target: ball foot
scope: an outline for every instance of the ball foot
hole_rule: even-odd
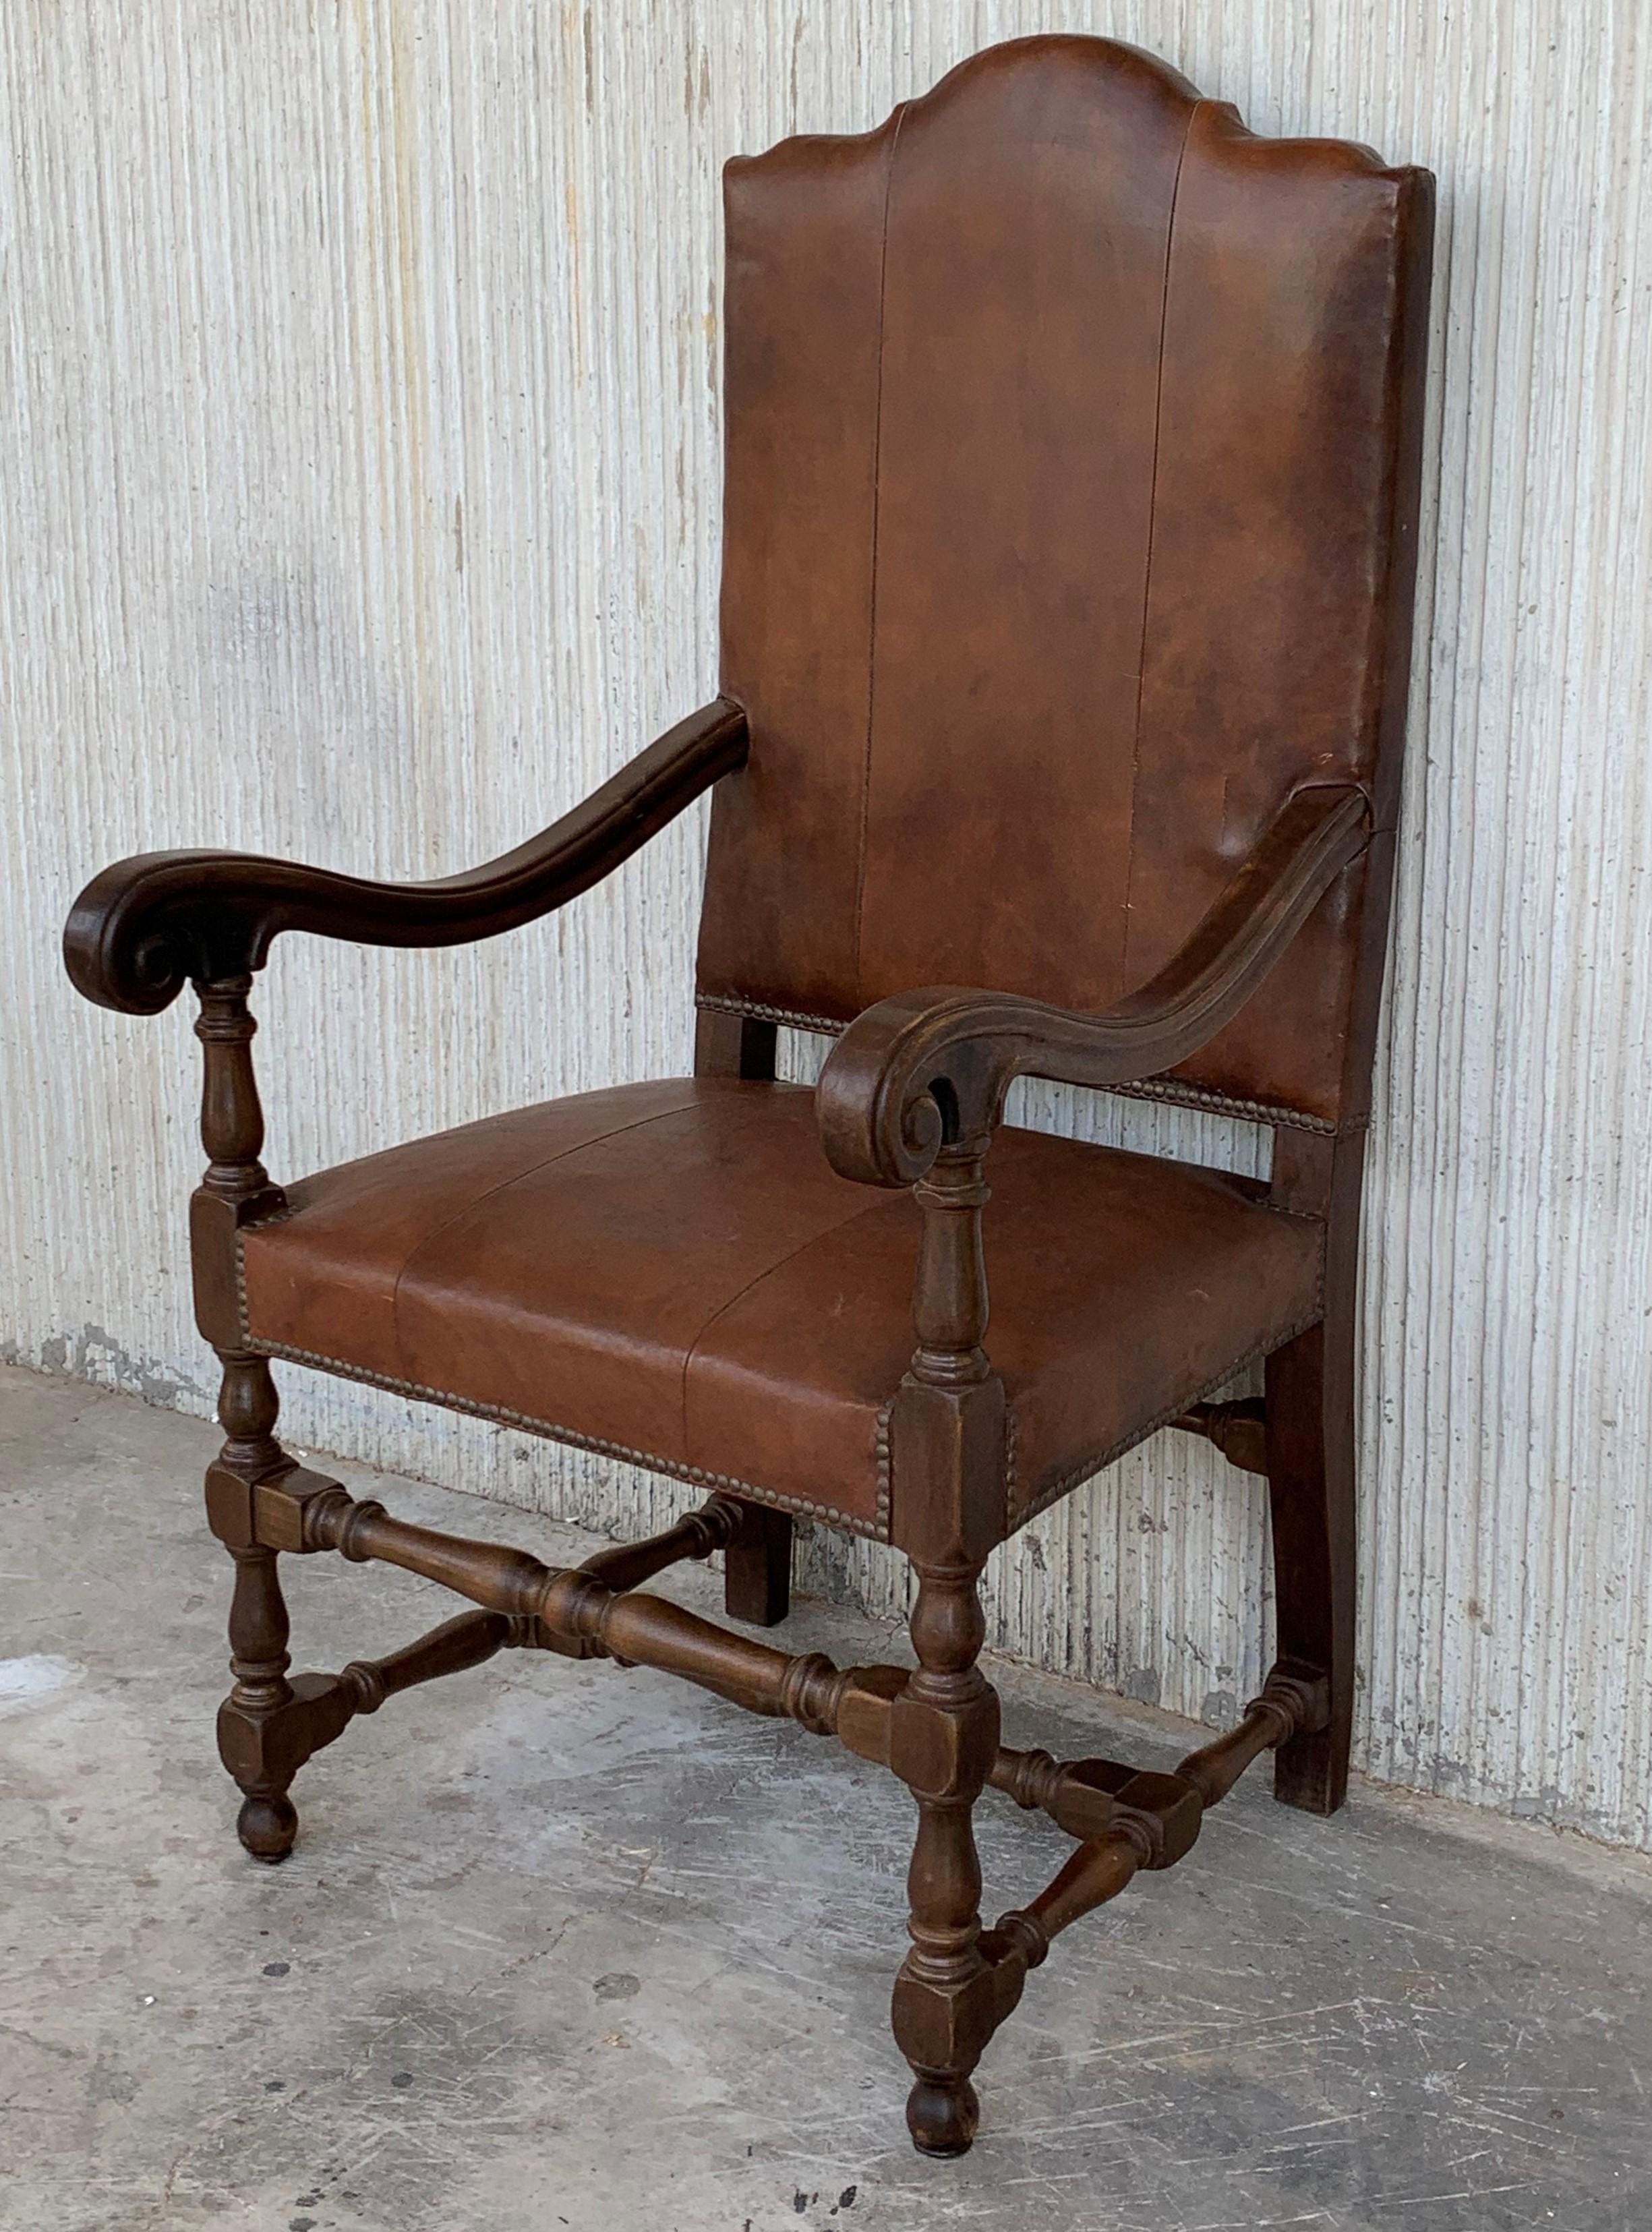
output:
[[[286,1859],[293,1847],[299,1822],[295,1808],[283,1794],[271,1796],[248,1796],[243,1802],[237,1819],[237,1833],[243,1848],[255,1859],[274,1865]]]
[[[943,2079],[920,2077],[911,2089],[907,2105],[907,2122],[916,2147],[921,2153],[936,2157],[956,2157],[968,2151],[975,2138],[979,2122],[979,2101],[968,2077]]]

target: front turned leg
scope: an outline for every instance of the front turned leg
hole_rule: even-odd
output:
[[[918,1807],[918,1826],[908,1878],[911,1945],[895,1984],[892,2009],[894,2034],[915,2075],[906,2116],[915,2145],[926,2155],[946,2157],[965,2153],[975,2135],[980,2107],[969,2078],[1001,2013],[996,1974],[981,1950],[981,1869],[973,1832],[973,1808],[997,1755],[999,1701],[975,1664],[985,1635],[976,1588],[979,1567],[941,1568],[918,1566],[920,1586],[910,1631],[919,1666],[891,1709],[891,1765],[911,1788]]]
[[[230,1551],[236,1567],[229,1625],[234,1686],[218,1716],[220,1756],[244,1794],[236,1825],[241,1843],[252,1857],[272,1865],[286,1859],[295,1844],[298,1815],[287,1794],[299,1762],[288,1762],[270,1740],[295,1693],[287,1680],[288,1620],[276,1567],[277,1553],[257,1547]]]
[[[275,1865],[288,1856],[296,1835],[297,1814],[286,1793],[303,1756],[282,1741],[295,1694],[287,1678],[289,1623],[277,1569],[277,1552],[253,1541],[249,1504],[253,1484],[289,1463],[273,1435],[280,1406],[267,1360],[247,1352],[220,1352],[224,1371],[218,1412],[226,1434],[224,1448],[207,1477],[210,1522],[235,1560],[236,1576],[228,1625],[234,1686],[218,1713],[217,1735],[221,1758],[244,1795],[236,1826],[242,1844],[253,1857]]]
[[[918,1346],[890,1415],[890,1447],[897,1511],[906,1510],[901,1538],[920,1582],[909,1629],[918,1666],[891,1707],[889,1764],[913,1790],[920,1817],[909,1877],[910,1948],[896,1983],[892,2013],[895,2035],[915,2074],[906,2116],[915,2145],[926,2155],[958,2156],[971,2145],[980,2112],[970,2075],[1006,2007],[1004,1976],[981,1947],[981,1870],[973,1833],[973,1807],[998,1758],[999,1700],[976,1664],[986,1632],[976,1582],[1000,1533],[1006,1497],[1005,1397],[981,1346],[988,1318],[981,1217],[988,1193],[981,1171],[985,1138],[947,1141],[914,1194],[923,1218],[912,1313]]]

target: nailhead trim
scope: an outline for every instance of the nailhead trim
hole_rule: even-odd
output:
[[[1150,1080],[1094,1088],[1123,1096],[1169,1102],[1209,1112],[1331,1136],[1338,1134],[1339,1126],[1331,1120],[1257,1101],[1229,1096],[1173,1080]],[[850,1026],[841,1020],[813,1015],[735,997],[696,994],[696,1007],[745,1015],[833,1036],[840,1035]]]
[[[894,1398],[878,1413],[876,1433],[878,1477],[877,1506],[881,1523],[886,1531],[892,1500],[892,1472],[890,1431],[894,1402]],[[1018,1419],[1013,1405],[1006,1400],[1005,1500],[1007,1511],[1014,1510],[1018,1444]]]
[[[1098,1088],[1122,1096],[1175,1103],[1197,1109],[1333,1137],[1340,1127],[1333,1121],[1267,1104],[1224,1095],[1176,1080],[1149,1080]]]
[[[828,1505],[794,1496],[731,1476],[695,1467],[539,1419],[500,1405],[491,1405],[357,1366],[320,1354],[247,1334],[248,1345],[256,1353],[317,1368],[462,1412],[496,1421],[580,1450],[607,1456],[700,1486],[720,1489],[878,1540],[888,1540],[886,1505],[880,1509],[878,1522],[873,1525]]]
[[[842,1034],[849,1026],[843,1019],[818,1016],[741,999],[702,994],[696,995],[695,1005],[699,1009],[738,1015],[835,1036]]]
[[[880,1409],[875,1424],[875,1517],[872,1525],[830,1506],[668,1459],[533,1418],[502,1406],[486,1405],[290,1346],[262,1340],[251,1332],[245,1283],[243,1243],[246,1234],[288,1221],[297,1212],[288,1204],[242,1228],[236,1236],[236,1288],[242,1337],[251,1350],[510,1426],[593,1453],[606,1455],[690,1483],[726,1489],[884,1542],[891,1540],[892,1481],[890,1431],[893,1399]],[[1093,1457],[1086,1458],[1018,1509],[1014,1498],[1020,1444],[1018,1418],[1013,1402],[1006,1405],[1006,1504],[1007,1528],[1014,1532],[1253,1364],[1308,1330],[1323,1317],[1323,1255],[1319,1281],[1312,1314],[1255,1346],[1212,1379],[1191,1388],[1147,1424]]]
[[[1222,1370],[1215,1379],[1190,1388],[1147,1424],[1096,1456],[1085,1460],[1041,1491],[1020,1510],[1012,1509],[1012,1527],[1018,1528],[1165,1426],[1193,1404],[1205,1398],[1239,1372],[1310,1329],[1323,1317],[1323,1307],[1317,1306],[1308,1316],[1266,1339]]]
[[[245,1234],[288,1219],[295,1212],[287,1208],[244,1227],[236,1236],[236,1288],[242,1336],[250,1350],[431,1403],[452,1411],[488,1418],[589,1452],[608,1456],[699,1486],[720,1489],[880,1541],[889,1540],[889,1504],[886,1469],[880,1471],[874,1523],[820,1502],[792,1496],[768,1488],[671,1460],[539,1419],[501,1405],[488,1405],[300,1348],[261,1339],[250,1330],[242,1243]]]

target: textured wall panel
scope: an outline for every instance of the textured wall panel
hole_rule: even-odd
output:
[[[1416,723],[1365,1246],[1360,1757],[1377,1775],[1651,1845],[1652,1136],[1646,1085],[1652,959],[1652,787],[1648,769],[1652,296],[1648,16],[1630,0],[1133,0],[1133,4],[764,0],[556,7],[533,0],[10,0],[0,13],[6,143],[0,206],[0,644],[7,874],[0,915],[1,1329],[9,1355],[204,1410],[211,1372],[189,1321],[183,1251],[197,1072],[185,1007],[148,1024],[96,1015],[72,998],[54,957],[63,908],[92,866],[146,845],[230,841],[392,876],[457,869],[534,829],[712,687],[716,561],[718,165],[794,129],[861,130],[981,43],[1033,29],[1105,29],[1161,51],[1261,129],[1349,134],[1440,172],[1441,222]],[[474,951],[419,957],[287,944],[260,988],[273,1167],[286,1175],[518,1100],[684,1066],[703,821],[695,817],[559,919]],[[1265,1522],[1257,1483],[1166,1435],[1035,1525],[993,1576],[993,1641],[1055,1667],[1220,1720],[1266,1663]],[[626,1530],[677,1503],[675,1489],[352,1387],[286,1376],[292,1438]],[[1258,1138],[1210,1120],[1036,1088],[1035,1120],[1258,1167]],[[817,1541],[814,1580],[887,1606],[900,1581],[874,1550]]]

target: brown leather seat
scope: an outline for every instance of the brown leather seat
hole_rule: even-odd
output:
[[[622,1087],[503,1115],[321,1174],[288,1189],[289,1213],[243,1236],[242,1282],[249,1337],[256,1345],[466,1405],[884,1535],[890,1498],[882,1423],[913,1351],[911,1300],[920,1214],[910,1193],[865,1188],[836,1176],[819,1147],[813,1094],[800,1087],[703,1078]],[[1267,1206],[1263,1187],[1234,1177],[1008,1128],[994,1148],[987,1226],[992,1284],[991,1346],[1015,1419],[1010,1508],[1018,1514],[1052,1498],[1203,1392],[1245,1357],[1268,1350],[1318,1315],[1322,1225]]]

